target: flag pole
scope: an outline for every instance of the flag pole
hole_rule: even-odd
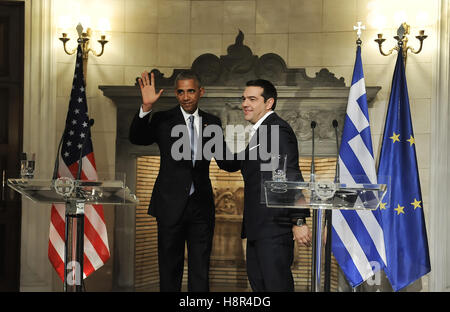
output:
[[[404,64],[403,51],[399,44],[399,49],[392,82],[379,159],[378,174],[378,182],[389,181],[390,188],[385,209],[381,214],[381,219],[384,230],[384,235],[386,243],[386,260],[387,266],[385,273],[394,291],[399,291],[431,271],[425,218],[423,210],[423,203],[412,120]]]
[[[356,42],[357,48],[362,46],[362,41],[360,37],[361,33],[361,31],[359,28],[357,34],[357,38]],[[360,285],[362,284],[358,285],[354,287],[353,286],[351,292],[360,292]],[[360,27],[360,24],[359,25]]]
[[[87,105],[86,88],[83,69],[83,55],[81,43],[77,48],[77,57],[71,94],[61,149],[58,154],[61,160],[57,166],[59,173],[53,176],[64,174],[70,180],[77,179],[75,195],[67,199],[65,207],[65,226],[60,222],[54,222],[61,214],[56,206],[52,205],[51,225],[58,231],[50,231],[49,244],[49,259],[63,281],[64,292],[73,291],[79,292],[84,290],[84,276],[88,276],[104,264],[110,257],[105,223],[103,219],[103,206],[94,207],[90,204],[84,205],[87,201],[84,195],[79,192],[80,185],[77,181],[84,180],[96,180],[97,176],[90,129],[93,123],[93,119],[89,119]],[[84,245],[85,231],[93,234],[89,239],[89,244]],[[64,232],[64,246],[52,243],[60,241],[62,232]],[[85,223],[85,217],[88,213],[93,216]],[[89,165],[82,168],[84,161]],[[95,256],[89,258],[89,254]]]

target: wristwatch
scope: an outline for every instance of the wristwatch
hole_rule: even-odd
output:
[[[296,218],[298,219],[293,219],[294,226],[295,225],[300,227],[301,226],[302,226],[306,224],[306,220],[303,218]]]

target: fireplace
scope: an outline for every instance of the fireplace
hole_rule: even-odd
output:
[[[343,78],[338,79],[326,69],[319,70],[315,77],[308,77],[304,69],[288,69],[283,59],[275,54],[269,53],[260,57],[253,55],[250,49],[243,44],[243,34],[239,34],[227,55],[218,57],[212,54],[203,54],[193,62],[192,69],[200,75],[206,92],[199,104],[199,108],[220,117],[223,125],[248,125],[243,118],[239,100],[247,80],[261,78],[271,80],[277,87],[278,92],[277,113],[290,124],[296,134],[299,143],[300,165],[304,178],[308,178],[311,159],[311,137],[310,124],[313,119],[317,122],[316,135],[316,173],[320,172],[331,180],[334,176],[336,146],[332,124],[334,119],[343,125],[349,90],[345,85]],[[136,86],[99,86],[105,96],[111,99],[117,107],[116,172],[126,172],[127,184],[139,197],[141,203],[135,209],[128,207],[115,207],[114,275],[113,280],[115,290],[158,290],[158,279],[156,223],[154,219],[146,214],[151,192],[159,167],[159,152],[157,146],[135,146],[128,141],[128,128],[140,105],[140,89]],[[240,238],[243,203],[243,184],[240,172],[228,173],[221,171],[213,161],[210,168],[210,175],[214,190],[216,209],[216,224],[211,258],[210,279],[211,290],[238,291],[249,291],[245,267],[245,245]],[[296,246],[293,269],[296,291],[309,291],[311,252],[310,248]],[[182,69],[175,69],[172,76],[167,78],[157,70],[153,70],[156,80],[156,86],[170,91],[177,73]],[[165,110],[177,105],[176,98],[166,91],[155,106],[155,110]],[[337,265],[333,260],[331,288],[335,290],[338,282]],[[367,99],[370,106],[380,87],[367,87]],[[187,280],[185,275],[183,283]]]

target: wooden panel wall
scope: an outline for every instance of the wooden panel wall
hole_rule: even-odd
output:
[[[159,284],[159,280],[157,252],[157,226],[155,218],[147,214],[148,204],[149,204],[154,184],[159,170],[160,162],[159,156],[146,156],[137,158],[137,173],[136,194],[139,199],[140,204],[136,208],[136,228],[135,257],[136,261],[135,266],[135,285],[136,289],[144,288],[152,290],[153,289],[158,290]]]

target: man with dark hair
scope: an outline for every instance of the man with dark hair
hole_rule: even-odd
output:
[[[163,90],[156,92],[153,72],[150,77],[145,71],[138,80],[141,92],[142,102],[140,110],[135,116],[130,128],[129,139],[134,144],[143,145],[158,144],[160,152],[160,170],[155,183],[149,207],[148,213],[156,218],[158,227],[158,257],[161,291],[180,291],[184,264],[185,243],[187,243],[188,257],[188,291],[209,291],[209,266],[214,227],[215,210],[211,182],[209,178],[209,171],[210,159],[206,159],[201,153],[205,142],[198,134],[203,133],[202,129],[208,125],[216,125],[221,127],[221,120],[215,116],[198,109],[198,101],[204,95],[204,90],[197,75],[191,71],[183,71],[177,77],[175,83],[175,95],[179,105],[169,110],[152,113],[153,106],[162,94]],[[174,128],[182,129],[188,138],[188,158],[179,159],[173,155],[172,146],[178,138],[172,137],[171,133]],[[222,167],[222,162],[217,158],[218,165]]]
[[[291,266],[293,262],[294,240],[305,246],[311,246],[311,233],[305,222],[305,217],[309,216],[309,209],[295,209],[269,208],[261,202],[261,180],[263,166],[272,160],[269,158],[264,159],[265,151],[275,152],[280,155],[287,154],[287,176],[298,181],[303,180],[298,163],[299,159],[297,141],[295,134],[289,124],[273,112],[277,101],[277,91],[273,84],[267,80],[259,79],[247,82],[242,98],[242,107],[245,120],[253,124],[250,134],[249,143],[244,152],[245,156],[233,162],[232,170],[236,171],[240,169],[244,180],[244,210],[242,230],[242,238],[247,238],[247,245],[246,256],[248,277],[253,291],[294,291],[294,283],[291,270]],[[257,156],[252,158],[252,153]]]
[[[265,102],[271,98],[273,98],[273,103],[270,110],[274,111],[276,107],[277,99],[277,91],[275,87],[270,81],[262,79],[258,79],[256,80],[251,80],[246,83],[246,86],[249,87],[253,86],[258,87],[262,87],[263,91],[261,95],[264,99]]]

